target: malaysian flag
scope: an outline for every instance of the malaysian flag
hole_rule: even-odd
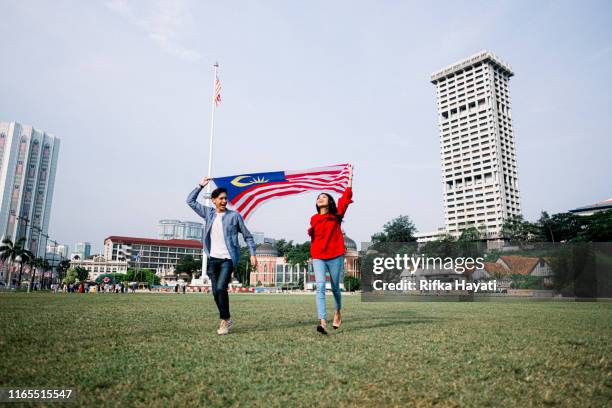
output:
[[[348,184],[348,163],[296,171],[282,171],[246,174],[224,177],[212,178],[217,187],[227,188],[228,203],[246,219],[262,204],[267,200],[310,191],[332,191],[342,194]]]
[[[214,97],[214,101],[216,106],[220,105],[221,101],[221,83],[218,77],[217,76],[215,80]]]

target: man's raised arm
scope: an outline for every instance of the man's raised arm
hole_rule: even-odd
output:
[[[211,178],[205,177],[200,182],[193,191],[191,191],[187,197],[186,202],[193,210],[205,220],[207,221],[208,214],[207,207],[198,202],[197,203],[197,198],[202,189],[208,184]]]

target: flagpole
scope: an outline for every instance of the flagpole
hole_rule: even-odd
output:
[[[211,178],[212,168],[212,153],[213,149],[214,127],[214,117],[216,104],[215,95],[216,82],[218,73],[219,64],[216,62],[213,67],[214,67],[213,80],[213,89],[211,101],[212,108],[211,109],[211,123],[210,128],[209,149],[208,168],[207,177]],[[206,274],[207,268],[207,257],[205,252],[203,250],[202,255],[202,273],[200,278],[203,283]],[[210,182],[206,185],[205,204],[207,206],[211,205],[210,194]]]
[[[210,132],[209,149],[208,174],[208,177],[211,177],[212,167],[212,150],[213,146],[214,126],[214,116],[216,104],[215,98],[216,78],[217,80],[218,70],[219,65],[217,61],[214,65],[213,88],[212,106],[211,115],[211,123]],[[206,193],[210,193],[210,183],[208,183],[206,187]],[[209,196],[207,196],[207,204],[209,204],[210,200]]]

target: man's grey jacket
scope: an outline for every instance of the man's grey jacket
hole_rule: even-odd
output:
[[[238,264],[240,256],[240,249],[238,241],[238,232],[242,233],[248,247],[251,256],[255,256],[256,252],[256,246],[253,238],[246,226],[242,217],[238,212],[226,209],[225,214],[222,219],[223,230],[226,245],[232,259],[234,269]],[[217,215],[216,208],[203,205],[196,200],[203,187],[196,187],[187,197],[186,203],[200,216],[205,220],[203,243],[204,252],[210,257],[211,237],[211,229],[214,221]]]

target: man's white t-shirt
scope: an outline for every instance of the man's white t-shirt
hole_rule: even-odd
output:
[[[224,259],[231,259],[227,246],[225,242],[224,235],[222,220],[225,213],[223,212],[221,213],[217,213],[211,229],[211,241],[210,256],[215,258]]]

